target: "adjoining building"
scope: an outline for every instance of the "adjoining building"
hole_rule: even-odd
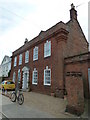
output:
[[[20,88],[27,91],[27,90],[31,90],[37,92],[47,94],[55,93],[57,96],[62,97],[63,97],[65,89],[65,72],[64,74],[65,68],[65,64],[64,66],[65,61],[64,58],[69,58],[67,57],[73,56],[79,54],[87,53],[89,50],[89,45],[87,41],[80,25],[77,19],[77,12],[75,9],[74,5],[72,3],[70,13],[70,20],[66,23],[65,23],[61,21],[47,30],[45,31],[41,31],[39,35],[33,39],[29,41],[26,38],[24,45],[19,48],[12,53],[11,73],[11,79],[12,77],[13,81],[17,83],[17,79],[18,80],[20,84]]]
[[[11,57],[10,57],[6,55],[5,55],[0,66],[0,78],[4,78],[3,77],[5,78],[10,77],[11,63]]]

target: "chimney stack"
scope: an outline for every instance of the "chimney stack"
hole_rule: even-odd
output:
[[[25,40],[24,44],[25,44],[29,41],[28,40],[26,37]]]
[[[73,3],[71,4],[70,17],[70,18],[73,22],[74,19],[77,20],[77,10],[76,12],[75,7]]]

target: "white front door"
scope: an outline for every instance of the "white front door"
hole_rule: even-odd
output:
[[[23,90],[27,90],[29,87],[28,83],[29,79],[29,68],[25,67],[22,69],[23,73],[23,77],[22,84],[22,88]]]
[[[29,72],[24,72],[23,74],[23,78],[22,87],[24,90],[28,89],[28,85],[29,77]]]
[[[24,81],[24,89],[27,89],[27,73],[25,73],[24,79],[23,83]]]

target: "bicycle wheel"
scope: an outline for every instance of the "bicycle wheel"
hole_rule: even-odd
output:
[[[13,92],[11,95],[11,100],[12,102],[16,102],[16,94]]]
[[[19,105],[22,105],[24,101],[24,98],[23,94],[20,93],[18,96],[18,101]]]

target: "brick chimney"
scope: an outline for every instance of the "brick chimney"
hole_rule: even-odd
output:
[[[77,20],[77,10],[76,12],[75,7],[73,3],[71,4],[70,17],[70,18],[73,22],[74,19]]]
[[[25,40],[24,44],[25,44],[29,41],[28,40],[26,37]]]

